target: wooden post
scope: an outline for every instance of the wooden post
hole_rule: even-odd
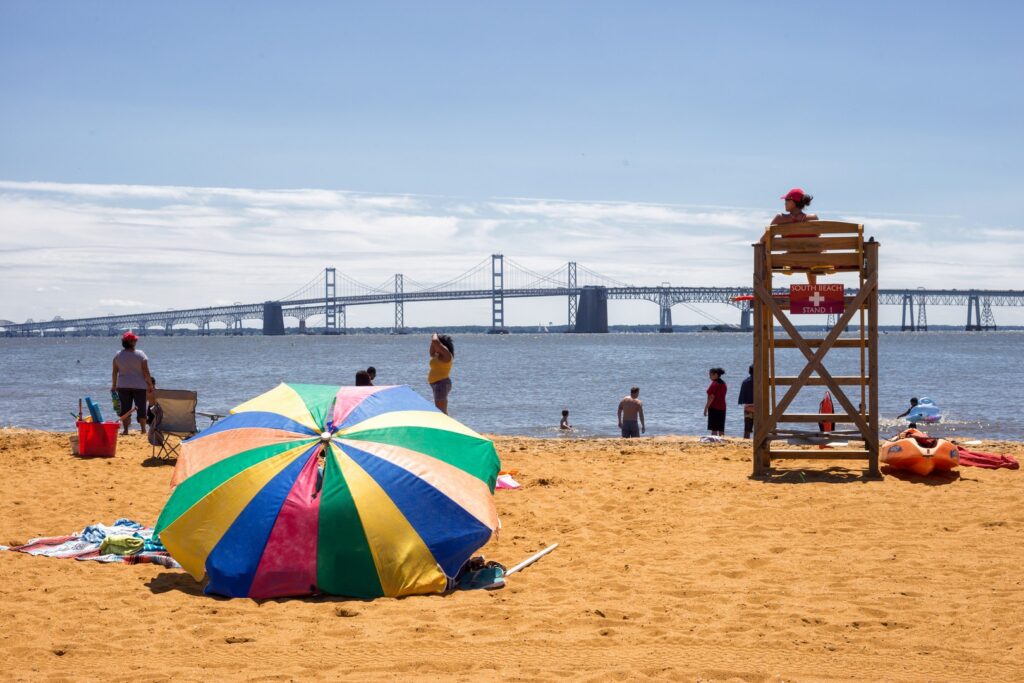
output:
[[[760,399],[761,381],[761,369],[763,365],[762,354],[763,341],[760,329],[761,319],[761,310],[756,301],[756,297],[750,302],[753,310],[753,360],[754,370],[753,374],[754,390],[754,428],[751,435],[752,443],[753,477],[759,477],[763,475],[761,456],[759,451],[757,438],[758,434],[757,428],[760,423],[759,413],[762,408]],[[759,249],[757,244],[754,244],[754,281],[758,279],[758,270],[763,244]]]
[[[755,294],[752,304],[754,315],[754,366],[755,402],[753,444],[753,473],[755,477],[763,476],[770,467],[770,456],[767,448],[766,427],[770,413],[769,396],[769,355],[767,326],[772,324],[771,315],[766,315],[767,309]],[[754,290],[765,281],[765,244],[761,242],[754,245]]]
[[[878,287],[877,283],[878,265],[878,242],[870,241],[864,244],[865,254],[865,267],[867,279],[875,282],[875,290],[869,298],[868,319],[868,369],[869,377],[868,416],[870,433],[866,435],[866,447],[869,451],[869,476],[880,477],[879,462],[879,412],[878,391],[879,377],[878,354]]]

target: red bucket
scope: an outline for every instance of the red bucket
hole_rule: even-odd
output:
[[[79,438],[79,454],[83,457],[114,457],[116,449],[118,432],[121,425],[121,422],[104,422],[100,423],[77,421],[77,427]]]

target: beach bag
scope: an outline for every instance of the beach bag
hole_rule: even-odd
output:
[[[150,406],[149,412],[152,414],[149,426],[147,437],[149,443],[154,446],[159,447],[164,444],[164,436],[159,428],[162,422],[163,411],[159,404],[155,403]]]

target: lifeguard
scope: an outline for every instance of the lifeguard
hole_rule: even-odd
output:
[[[808,194],[801,188],[793,188],[780,198],[785,201],[785,213],[777,214],[771,221],[771,226],[806,222],[819,220],[817,215],[804,213],[804,209],[812,203],[813,196]],[[792,234],[785,237],[792,238],[815,238],[820,237],[819,233],[809,232],[808,233]],[[807,268],[808,284],[816,284],[816,273]],[[803,251],[799,253],[819,253],[814,251]]]

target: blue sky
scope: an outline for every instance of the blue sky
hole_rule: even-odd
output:
[[[1018,35],[1024,16],[1020,3],[557,2],[553,3],[78,3],[0,3],[0,213],[0,319],[40,318],[137,306],[178,307],[224,300],[261,300],[292,290],[327,264],[373,283],[401,271],[418,280],[445,279],[497,250],[539,270],[573,259],[627,281],[731,285],[749,280],[749,246],[791,185],[807,188],[821,217],[862,220],[883,242],[883,285],[1024,288],[1019,265],[1024,256],[1022,134],[1024,52]],[[111,278],[95,271],[129,267],[124,245],[146,244],[134,260],[162,270],[138,277],[132,291],[96,297],[80,287]],[[414,322],[477,322],[473,307],[413,313]],[[558,319],[564,304],[533,302],[525,317]],[[620,322],[649,322],[657,315],[638,305],[618,313]],[[173,261],[156,251],[182,252],[191,253],[175,282]]]

